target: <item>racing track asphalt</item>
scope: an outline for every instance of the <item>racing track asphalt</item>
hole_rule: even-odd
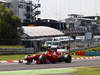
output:
[[[53,64],[33,64],[29,65],[17,63],[8,63],[10,64],[6,63],[0,63],[0,71],[9,71],[22,70],[26,70],[37,69],[41,69],[54,68],[62,68],[75,67],[79,67],[92,66],[97,66],[95,67],[99,66],[100,68],[100,59],[96,59],[92,60],[82,60],[72,61],[72,63],[65,63],[65,62]]]

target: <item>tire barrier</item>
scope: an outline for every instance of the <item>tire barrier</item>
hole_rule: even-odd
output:
[[[85,56],[85,54],[86,52],[82,50],[78,51],[75,53],[76,55]]]
[[[100,56],[100,51],[91,51],[87,52],[82,50],[78,51],[74,54],[81,56]]]
[[[93,52],[86,52],[85,55],[88,56],[100,56],[100,51],[97,51]]]

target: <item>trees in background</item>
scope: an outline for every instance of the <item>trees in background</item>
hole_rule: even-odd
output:
[[[22,32],[21,27],[21,22],[19,18],[20,17],[15,16],[12,10],[8,8],[7,8],[2,4],[0,4],[0,44],[5,45],[11,45],[18,44],[20,40],[20,37],[19,33]]]

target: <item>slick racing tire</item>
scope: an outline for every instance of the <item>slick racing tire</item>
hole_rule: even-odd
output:
[[[18,63],[23,63],[23,60],[19,60]]]
[[[29,65],[33,62],[28,62],[25,64]]]
[[[72,59],[72,56],[70,55],[64,55],[64,61],[67,63],[71,63]]]

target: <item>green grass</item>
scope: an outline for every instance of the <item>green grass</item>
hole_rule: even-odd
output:
[[[0,60],[16,60],[23,59],[25,56],[25,54],[21,54],[23,55],[0,55]]]
[[[20,45],[0,45],[0,48],[24,48],[24,46]]]
[[[0,55],[0,60],[17,60],[24,59],[25,56],[29,54],[17,54],[15,55]],[[40,54],[45,52],[39,52],[35,53],[36,54]],[[34,55],[32,54],[30,54],[31,55]]]
[[[100,75],[100,67],[91,67],[87,68],[79,68],[79,69],[75,75]]]
[[[0,60],[17,60],[24,59],[25,56],[29,54],[17,54],[15,55],[0,55]],[[40,54],[45,52],[39,52],[35,53],[36,54]],[[34,55],[32,54],[30,54],[31,55]]]
[[[55,68],[57,69],[41,69],[35,70],[31,70],[17,71],[8,71],[0,72],[0,75],[39,75],[52,74],[64,73],[68,73],[76,71],[76,69],[68,68],[57,68],[59,69]]]

